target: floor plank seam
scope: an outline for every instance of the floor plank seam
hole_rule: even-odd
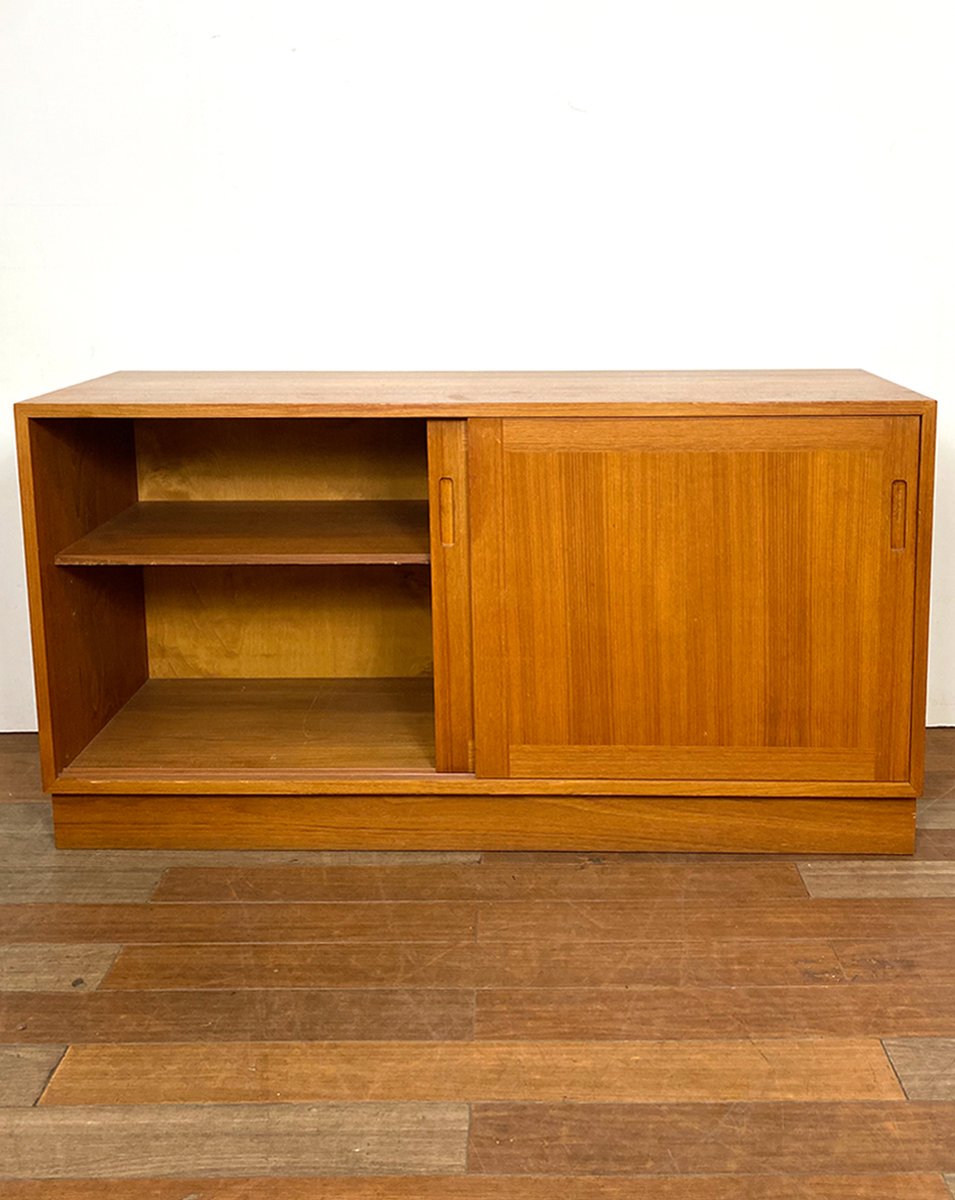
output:
[[[880,1038],[880,1042],[882,1049],[890,1068],[895,1076],[904,1095],[907,1100],[913,1099],[909,1094],[907,1088],[903,1079],[899,1073],[898,1069],[886,1045],[886,1038]]]
[[[70,1050],[70,1046],[66,1045],[48,1072],[46,1078],[33,1102],[32,1108],[40,1105],[56,1074],[58,1072]]]

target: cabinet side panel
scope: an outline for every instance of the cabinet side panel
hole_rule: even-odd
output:
[[[932,537],[936,433],[936,407],[934,402],[921,417],[915,552],[916,570],[914,610],[914,640],[912,694],[912,720],[909,779],[917,793],[921,793],[924,785],[926,702]]]
[[[61,568],[53,564],[57,552],[136,500],[136,473],[130,422],[106,420],[23,420],[19,424],[20,462],[44,785],[48,790],[54,778],[99,731],[147,678],[144,611],[141,576],[137,570],[121,568],[105,571]]]
[[[439,771],[467,772],[473,770],[473,730],[470,565],[467,458],[467,423],[462,420],[435,420],[428,424],[429,484],[435,708],[436,766]]]

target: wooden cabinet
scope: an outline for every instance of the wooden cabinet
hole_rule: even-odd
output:
[[[909,852],[914,840],[914,800],[921,788],[934,402],[860,371],[467,375],[117,374],[16,406],[44,773],[61,845],[657,849]]]

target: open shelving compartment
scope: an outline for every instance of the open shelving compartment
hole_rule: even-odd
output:
[[[418,774],[435,771],[435,741],[426,421],[415,419],[270,418],[58,419],[31,421],[35,499],[46,638],[45,652],[54,777],[61,787],[148,780],[160,784]]]

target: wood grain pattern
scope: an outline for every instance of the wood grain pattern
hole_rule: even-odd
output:
[[[473,936],[476,907],[460,903],[358,903],[254,904],[76,904],[0,905],[0,942],[90,942],[155,943],[280,941],[442,941]]]
[[[623,901],[517,901],[506,903],[487,901],[480,903],[478,937],[482,941],[580,940],[592,943],[602,941],[650,940],[655,936],[670,938],[712,938],[765,940],[798,938],[920,936],[929,928],[936,936],[948,936],[955,932],[955,902],[943,899],[902,898],[893,900],[835,899],[767,901],[761,904],[738,903],[721,908],[709,903],[688,901],[679,905],[657,905]]]
[[[138,1180],[138,1200],[258,1200],[265,1194],[272,1200],[553,1200],[556,1191],[567,1200],[686,1200],[688,1185],[686,1176],[627,1177],[587,1176],[492,1176],[488,1175],[344,1177],[269,1177],[224,1180],[209,1178]],[[874,1174],[833,1176],[803,1175],[692,1176],[692,1200],[872,1200],[951,1200],[941,1174],[913,1173],[897,1175]],[[4,1200],[131,1200],[127,1181],[98,1179],[94,1182],[79,1180],[6,1183]]]
[[[921,428],[916,417],[726,417],[655,420],[493,421],[485,437],[474,420],[472,474],[481,484],[473,494],[475,604],[494,594],[506,597],[476,630],[475,653],[485,677],[475,685],[496,711],[484,737],[504,737],[505,747],[480,749],[477,772],[528,777],[853,780],[908,779],[915,540],[893,551],[890,534],[892,481],[907,478],[913,529]]]
[[[952,777],[952,769],[955,765],[955,727],[934,728],[926,737],[926,767],[928,771],[948,773],[948,788],[955,788],[955,781]]]
[[[458,1171],[463,1170],[468,1108],[461,1105],[328,1104],[304,1106],[205,1106],[76,1109],[51,1107],[0,1111],[0,1179],[117,1176],[131,1178],[189,1173],[221,1175],[305,1170],[314,1174]]]
[[[123,947],[103,985],[108,988],[137,989],[356,987],[546,988],[662,986],[827,985],[854,982],[916,981],[955,984],[955,939],[949,942],[851,944],[844,953],[840,943],[822,941],[768,942],[670,941],[587,944],[536,942],[488,945],[472,943],[250,944],[149,945]]]
[[[429,866],[395,872],[387,868],[294,868],[172,868],[164,874],[153,895],[152,900],[217,902],[246,901],[413,900],[617,899],[699,899],[709,896],[727,903],[743,899],[792,898],[806,896],[797,869],[792,864],[746,863],[710,868],[706,866],[591,866],[569,871],[561,867],[534,866],[481,868]]]
[[[741,855],[504,852],[441,865],[442,852],[55,851],[46,806],[28,801],[0,806],[0,874],[101,877],[103,895],[115,890],[129,871],[164,871],[168,899],[142,904],[16,904],[0,909],[0,989],[0,1043],[41,1060],[72,1045],[58,1085],[81,1090],[6,1115],[70,1113],[85,1120],[37,1135],[0,1127],[36,1153],[32,1180],[0,1182],[3,1200],[250,1200],[265,1195],[281,1200],[551,1200],[696,1199],[941,1200],[953,1143],[950,1049],[955,1045],[955,934],[952,898],[894,897],[867,899],[786,896],[806,856],[770,859]],[[188,1155],[209,1130],[185,1114],[363,1108],[349,1134],[376,1136],[374,1109],[462,1104],[450,1094],[472,1099],[475,1137],[484,1145],[488,1112],[503,1115],[490,1142],[497,1166],[465,1152],[463,1125],[457,1161],[410,1173],[405,1159],[369,1175],[354,1161],[327,1167],[325,1124],[307,1135],[318,1157],[290,1167],[284,1149],[304,1142],[277,1117],[245,1131],[259,1159],[245,1171],[231,1153],[192,1169]],[[941,799],[955,786],[955,735],[943,729],[928,734],[931,793]],[[946,865],[953,830],[940,826],[921,833],[919,864]],[[875,1039],[882,1039],[909,1094],[873,1099],[871,1089],[896,1088]],[[846,881],[854,865],[876,872],[906,864],[855,859],[824,864]],[[157,1161],[151,1119],[174,1116],[178,1134],[160,1133]],[[0,794],[22,764],[4,775],[4,739],[0,737]],[[38,1178],[40,1161],[70,1176],[61,1180]],[[16,1101],[33,1104],[43,1080]],[[183,1105],[187,1089],[207,1101]],[[403,1091],[422,1100],[382,1100]]]
[[[602,808],[615,799],[630,807],[631,801],[654,801],[645,806],[644,820],[678,813],[691,827],[697,818],[699,801],[705,810],[724,814],[730,823],[745,815],[744,827],[755,827],[776,821],[782,813],[775,802],[786,801],[790,817],[801,827],[833,824],[819,819],[822,814],[839,815],[841,825],[865,829],[871,817],[881,810],[870,805],[857,806],[857,800],[891,800],[894,807],[881,809],[887,826],[899,824],[892,819],[902,815],[908,832],[909,854],[914,840],[915,792],[906,781],[854,782],[810,781],[694,780],[694,796],[686,796],[686,780],[566,779],[479,778],[473,775],[435,772],[392,781],[370,776],[321,781],[298,778],[295,772],[278,772],[265,779],[223,779],[197,769],[187,781],[178,781],[181,789],[188,783],[192,795],[350,795],[370,798],[380,795],[463,797],[561,797],[565,805],[584,804],[592,817],[590,798],[600,798]],[[55,794],[123,794],[164,795],[170,791],[169,781],[158,778],[140,778],[116,768],[115,777],[99,778],[93,783],[67,766],[50,789]],[[817,853],[851,852],[844,840],[828,849],[817,845]],[[634,847],[626,844],[601,848],[621,852]],[[719,797],[720,804],[714,808],[708,801]],[[657,804],[658,799],[679,802],[675,804]],[[912,802],[897,809],[894,803],[903,801]],[[852,852],[877,853],[872,848]],[[746,853],[746,839],[739,852]],[[509,804],[502,811],[514,811]]]
[[[466,772],[473,770],[474,742],[472,683],[469,483],[467,465],[467,423],[463,421],[428,421],[428,438],[432,616],[434,657],[436,770]]]
[[[492,405],[496,415],[650,415],[661,402],[680,415],[703,411],[738,411],[740,405],[759,406],[758,411],[814,413],[824,406],[830,411],[865,412],[867,404],[893,404],[899,412],[922,413],[933,401],[862,370],[746,370],[734,371],[437,372],[118,372],[24,402],[21,407],[33,416],[58,416],[108,412],[114,416],[160,417],[202,414],[251,417],[300,416],[478,416]]]
[[[150,898],[159,882],[161,871],[155,868],[116,870],[106,873],[99,867],[73,866],[68,863],[61,865],[11,868],[0,858],[0,903],[52,903],[127,902],[144,901]]]
[[[811,896],[819,897],[955,897],[955,861],[893,863],[877,862],[851,863],[816,863],[800,864],[799,872]]]
[[[119,946],[107,944],[23,944],[0,946],[0,991],[66,991],[98,987],[118,954]]]
[[[717,1173],[853,1171],[872,1172],[951,1170],[955,1162],[955,1103],[812,1103],[727,1104],[617,1105],[474,1105],[468,1153],[472,1172],[544,1174],[600,1173],[604,1174]]]
[[[55,777],[146,679],[147,667],[141,578],[135,570],[119,570],[107,577],[55,567],[55,553],[136,500],[136,487],[131,424],[124,421],[101,423],[77,420],[49,422],[28,419],[22,409],[17,418],[17,438],[35,676],[40,727],[40,747],[43,789],[48,791]]]
[[[63,1054],[65,1047],[31,1046],[0,1046],[0,1109],[31,1106],[37,1102],[53,1071]]]
[[[610,1101],[632,1102],[903,1099],[904,1095],[878,1040],[799,1041],[773,1040],[737,1042],[651,1042],[515,1044],[415,1043],[314,1043],[144,1046],[133,1044],[70,1047],[41,1101],[50,1105],[240,1103],[412,1100],[449,1101],[527,1100],[579,1102]]]
[[[113,991],[0,993],[0,1043],[17,1044],[111,1043],[119,1039],[148,1043],[193,1041],[202,1043],[259,1041],[344,1040],[446,1041],[471,1038],[473,1030],[473,997],[467,990],[392,989],[327,991],[313,990],[274,991],[154,992]]]
[[[506,671],[505,607],[504,584],[505,546],[501,502],[504,485],[503,420],[488,416],[468,422],[468,464],[471,529],[471,563],[475,772],[483,779],[510,777],[508,726],[508,693],[502,684]]]
[[[116,850],[73,850],[67,858],[56,849],[49,803],[28,802],[0,804],[0,869],[22,869],[26,861],[36,868],[58,867],[65,861],[72,867],[96,868],[104,873],[149,868],[160,870],[175,866],[252,866],[256,865],[343,866],[386,866],[478,864],[482,856],[478,852],[410,851],[324,851],[237,850],[215,851],[187,850]]]
[[[698,862],[697,856],[691,852],[573,851],[489,851],[482,854],[481,860],[484,865],[576,865],[623,865],[629,862],[678,864]],[[939,830],[923,829],[917,825],[914,852],[908,861],[943,861],[955,858],[951,850],[955,845],[955,830]],[[753,861],[760,861],[759,857],[737,852],[708,854],[707,861],[714,864]],[[770,861],[779,862],[805,863],[807,856],[788,853],[775,853]],[[894,861],[881,855],[853,855],[853,861]],[[837,861],[838,856],[821,855],[813,858],[817,862]]]
[[[955,985],[955,937],[910,938],[731,941],[698,940],[607,943],[522,942],[489,944],[459,943],[261,944],[148,945],[123,947],[103,984],[107,987],[140,989],[348,987],[577,988],[614,988],[639,986],[712,987],[811,985],[825,988],[880,983]]]
[[[919,860],[932,861],[938,861],[955,860],[955,829],[930,829],[917,832],[916,851],[915,858]]]
[[[252,501],[425,500],[427,493],[426,432],[423,420],[340,420],[302,421],[282,419],[244,420],[223,421],[191,419],[135,421],[139,500],[152,501]],[[269,416],[282,418],[278,408]],[[137,416],[146,414],[137,407]]]
[[[916,1100],[955,1100],[955,1037],[949,1038],[892,1039],[885,1040],[885,1048],[907,1097]]]
[[[919,805],[919,823],[922,828],[929,829],[955,829],[955,787],[951,795],[923,799]]]
[[[674,800],[658,799],[465,796],[388,794],[397,780],[388,777],[379,795],[297,796],[54,795],[58,846],[65,848],[122,847],[200,849],[333,848],[468,850],[509,849],[612,849],[829,853],[842,851],[909,854],[914,846],[914,800]],[[178,786],[198,790],[194,776]],[[364,778],[359,785],[366,793],[374,787]],[[162,782],[169,789],[178,785],[173,777]]]
[[[44,800],[39,773],[38,739],[36,734],[6,733],[0,736],[0,803],[10,802],[15,803]]]
[[[930,934],[929,936],[837,941],[832,944],[846,979],[854,983],[889,982],[920,982],[938,984],[955,984],[955,941]]]
[[[431,674],[432,662],[429,572],[422,566],[301,566],[285,565],[266,571],[257,566],[143,568],[147,604],[146,624],[151,678],[399,677]]]
[[[430,678],[150,679],[73,761],[72,774],[93,779],[124,770],[168,779],[172,788],[195,769],[214,772],[219,776],[268,777],[279,771],[300,773],[359,772],[425,773],[434,770],[433,692]]]
[[[934,985],[874,983],[863,987],[764,987],[705,988],[491,989],[477,992],[476,1037],[490,1041],[519,1040],[627,1039],[639,1032],[641,1037],[664,1040],[735,1037],[864,1037],[949,1036],[955,1034],[955,987]]]
[[[133,505],[57,553],[57,565],[94,565],[428,563],[428,505],[421,501],[362,501],[145,501]]]

